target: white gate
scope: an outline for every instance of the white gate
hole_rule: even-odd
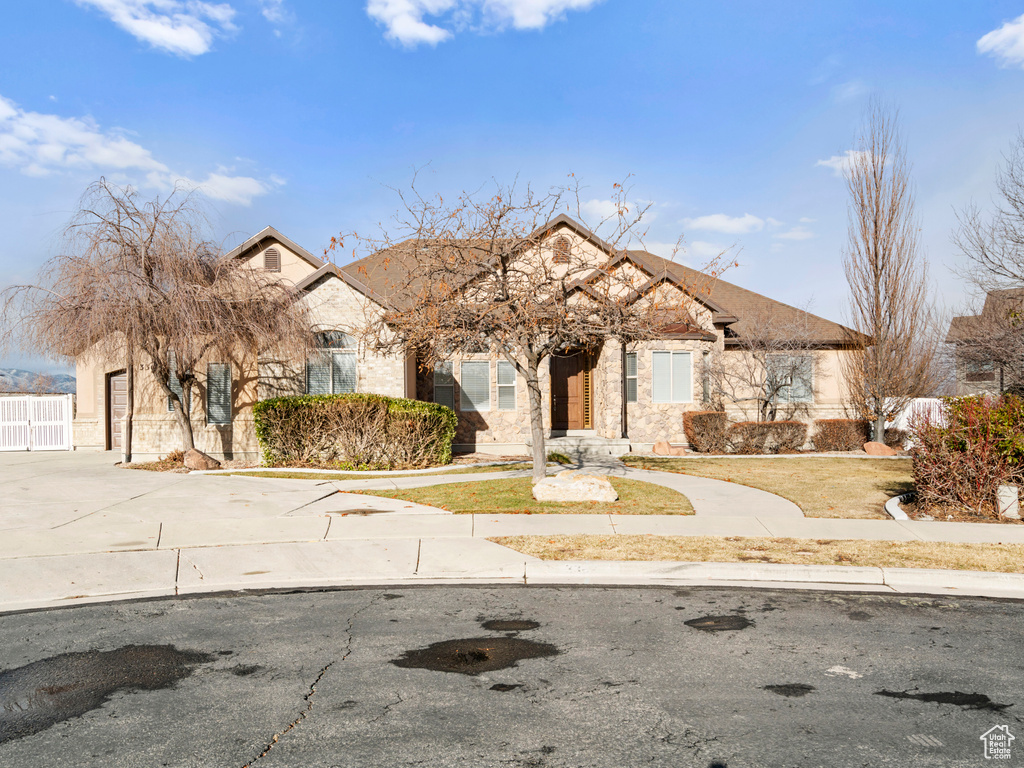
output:
[[[43,396],[0,396],[0,451],[51,450],[72,450],[72,395],[47,395]]]

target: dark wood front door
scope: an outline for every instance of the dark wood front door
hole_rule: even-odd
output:
[[[107,394],[108,432],[108,450],[119,450],[123,448],[122,431],[122,421],[127,409],[127,375],[125,371],[117,374],[112,374],[107,377]]]
[[[551,386],[552,402],[551,425],[553,430],[575,430],[591,428],[590,357],[584,351],[565,357],[551,357]]]

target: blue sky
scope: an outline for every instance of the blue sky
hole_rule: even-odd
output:
[[[725,276],[733,282],[842,322],[847,291],[839,262],[846,239],[846,192],[837,162],[852,148],[870,96],[897,105],[916,187],[923,243],[940,296],[955,307],[968,297],[949,269],[961,259],[949,242],[957,209],[972,201],[989,204],[995,171],[1024,123],[1024,2],[690,2],[683,0],[267,0],[48,0],[4,4],[0,19],[7,34],[0,55],[0,220],[6,233],[0,255],[0,284],[29,280],[59,245],[58,236],[87,185],[101,175],[160,195],[178,178],[200,185],[211,202],[215,232],[229,247],[270,223],[316,254],[339,232],[369,232],[397,210],[393,187],[405,187],[418,167],[424,187],[446,195],[516,178],[542,191],[575,173],[591,211],[600,211],[613,183],[630,176],[632,199],[652,204],[647,247],[663,255],[684,234],[687,262],[697,267],[719,250],[733,245],[740,265]],[[27,361],[11,356],[0,367]]]

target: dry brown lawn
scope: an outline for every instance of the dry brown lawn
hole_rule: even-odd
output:
[[[951,543],[784,539],[728,537],[693,537],[637,535],[560,535],[556,536],[524,536],[491,538],[496,543],[545,560],[599,560],[774,563],[948,569],[1016,573],[1024,573],[1024,544],[955,544]]]
[[[913,490],[910,459],[868,459],[835,457],[805,458],[655,458],[628,456],[622,460],[630,467],[674,472],[738,483],[773,493],[796,503],[807,517],[869,519],[887,519],[883,506],[890,497]]]
[[[475,467],[469,467],[463,466],[447,470],[430,473],[400,473],[386,475],[367,473],[347,473],[323,471],[314,473],[293,471],[286,469],[263,471],[240,470],[223,474],[264,478],[293,479],[322,481],[329,480],[336,481],[378,479],[389,479],[409,477],[427,477],[445,475],[475,474],[516,470],[529,470],[531,465],[515,464],[505,464]]]

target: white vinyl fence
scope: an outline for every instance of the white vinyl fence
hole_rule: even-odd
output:
[[[0,451],[72,450],[72,395],[18,395],[14,396],[0,396]]]

